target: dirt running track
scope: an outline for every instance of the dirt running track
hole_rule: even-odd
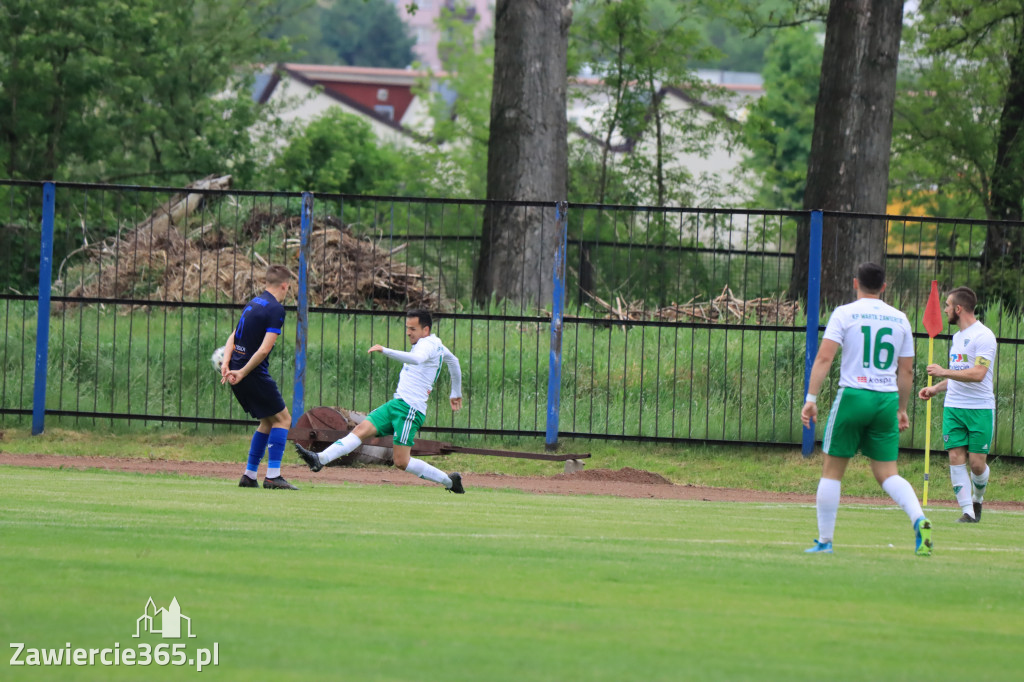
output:
[[[814,495],[672,484],[658,474],[627,468],[618,470],[592,469],[573,474],[563,474],[547,477],[528,477],[497,474],[466,473],[462,479],[470,495],[473,488],[510,488],[536,494],[605,495],[626,497],[688,500],[814,504]],[[27,455],[0,452],[0,465],[76,469],[98,469],[147,474],[166,473],[224,479],[227,484],[234,485],[239,477],[242,465],[237,463],[179,461],[159,459],[88,456]],[[328,467],[316,474],[299,465],[285,465],[282,470],[284,476],[300,488],[313,485],[351,483],[366,485],[433,485],[397,469],[378,467],[354,468]],[[843,503],[885,504],[891,502],[887,497],[863,498],[843,497]],[[1012,502],[986,502],[986,508],[1024,510],[1024,504]],[[930,501],[933,506],[954,507],[951,501]]]

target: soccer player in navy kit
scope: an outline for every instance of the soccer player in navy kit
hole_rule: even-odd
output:
[[[239,487],[257,487],[257,471],[265,449],[269,451],[268,467],[262,487],[269,489],[297,489],[281,476],[280,468],[291,417],[279,390],[268,370],[268,358],[278,337],[282,332],[286,312],[282,304],[290,285],[292,273],[284,266],[272,265],[267,268],[265,279],[266,289],[247,304],[234,331],[228,336],[225,346],[225,358],[221,368],[222,382],[229,384],[237,400],[245,411],[260,422],[252,437],[246,469],[239,482]]]

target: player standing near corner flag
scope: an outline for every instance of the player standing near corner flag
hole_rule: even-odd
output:
[[[450,492],[461,494],[465,492],[459,473],[447,474],[420,459],[411,457],[411,449],[416,435],[426,417],[427,401],[441,370],[442,361],[448,367],[451,378],[450,406],[454,412],[462,408],[461,385],[461,369],[457,357],[431,332],[432,318],[429,312],[422,310],[413,310],[406,313],[406,335],[412,346],[411,353],[374,345],[368,349],[369,353],[379,352],[391,359],[403,363],[396,391],[392,400],[374,410],[348,434],[318,454],[295,443],[295,447],[301,459],[315,472],[320,471],[324,465],[355,450],[366,440],[379,435],[393,435],[393,461],[395,466],[426,480],[441,484]]]
[[[871,460],[871,469],[878,483],[907,514],[913,523],[916,537],[915,553],[928,557],[932,552],[931,523],[925,516],[912,486],[897,472],[899,433],[910,425],[906,408],[912,391],[914,352],[911,326],[905,314],[879,299],[886,286],[884,271],[875,263],[864,263],[858,269],[852,285],[857,294],[857,301],[836,308],[829,320],[809,378],[807,394],[800,418],[807,428],[817,419],[817,395],[830,369],[837,350],[842,349],[839,389],[831,409],[823,441],[823,471],[817,491],[817,509],[819,536],[807,553],[833,553],[832,544],[841,491],[841,481],[850,460],[859,450]]]
[[[963,513],[958,523],[976,523],[980,521],[983,501],[990,474],[987,459],[994,430],[995,400],[993,386],[993,375],[997,345],[996,337],[974,314],[977,303],[976,294],[967,287],[958,287],[950,292],[945,301],[944,311],[949,323],[959,328],[953,337],[949,353],[949,370],[933,363],[927,366],[927,375],[943,379],[933,386],[922,388],[918,393],[919,399],[928,400],[945,390],[942,430],[950,461],[950,475],[955,495]]]

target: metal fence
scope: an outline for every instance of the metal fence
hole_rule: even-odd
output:
[[[572,204],[564,217],[552,203],[503,203],[505,212],[539,215],[544,232],[531,238],[555,250],[564,226],[564,311],[516,292],[553,278],[549,265],[524,267],[503,298],[473,295],[481,267],[481,231],[488,202],[323,195],[313,197],[303,240],[303,196],[293,193],[62,184],[55,187],[50,312],[39,318],[43,183],[0,182],[0,421],[26,424],[41,399],[48,425],[220,428],[249,424],[208,359],[231,331],[244,302],[260,291],[264,264],[281,263],[306,272],[306,308],[288,300],[286,328],[271,357],[271,371],[291,407],[325,405],[367,411],[392,395],[400,366],[364,352],[373,343],[404,349],[403,310],[418,305],[438,312],[434,330],[462,360],[466,408],[453,415],[444,400],[432,401],[424,432],[539,437],[547,432],[553,313],[561,338],[560,402],[554,415],[561,437],[796,445],[802,441],[800,419],[810,327],[814,348],[829,311],[808,321],[806,301],[788,297],[799,225],[808,212],[673,209]],[[922,340],[921,314],[932,278],[944,288],[977,281],[986,223],[824,213],[823,220],[885,220],[890,301],[907,312]],[[1019,316],[999,308],[985,320],[1000,340],[996,387],[999,403],[995,453],[1017,455],[1024,451],[1015,397],[1024,394],[1017,370],[1022,335]],[[924,409],[915,403],[904,447],[922,447],[925,438]],[[935,358],[943,358],[950,336],[937,338]],[[48,333],[47,351],[38,355],[35,341]],[[45,391],[39,392],[36,367],[45,368]],[[918,377],[927,361],[918,343]],[[306,336],[296,346],[300,318]],[[448,391],[444,372],[437,392]]]

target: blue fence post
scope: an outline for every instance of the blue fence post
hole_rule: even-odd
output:
[[[567,222],[568,202],[562,201],[556,204],[557,242],[553,270],[554,285],[552,300],[551,344],[550,348],[546,432],[546,449],[553,450],[557,448],[559,427],[562,343],[565,300],[565,280],[567,249]]]
[[[33,402],[32,435],[40,435],[44,430],[48,360],[49,322],[52,290],[52,257],[54,237],[55,207],[55,183],[46,181],[43,186],[40,263],[38,284],[37,329]]]
[[[810,215],[810,244],[808,258],[806,348],[804,392],[807,393],[811,370],[817,353],[820,306],[821,264],[823,221],[822,210],[813,210]],[[802,442],[802,453],[805,458],[809,457],[813,451],[815,438],[815,427],[803,427]]]
[[[292,408],[292,426],[294,427],[298,419],[304,412],[304,397],[308,332],[308,297],[307,274],[307,256],[312,226],[313,206],[313,193],[303,192],[302,197],[301,226],[297,299],[297,317],[295,363]]]

